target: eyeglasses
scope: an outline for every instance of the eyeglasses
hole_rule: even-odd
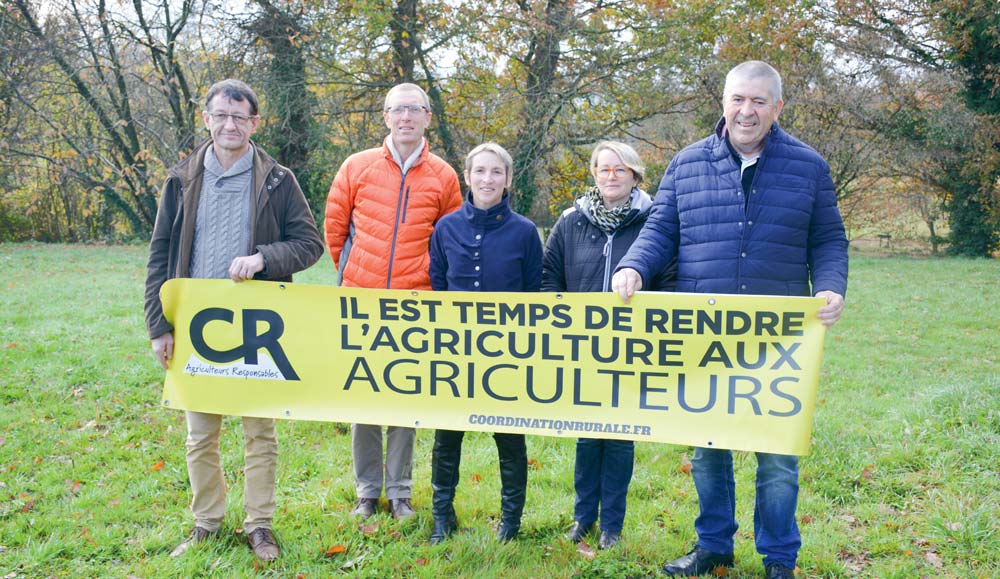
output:
[[[407,113],[414,116],[423,113],[430,112],[427,107],[420,105],[396,105],[398,106],[386,107],[385,112],[394,117],[400,117]]]
[[[234,124],[240,126],[247,126],[252,119],[258,118],[258,115],[245,115],[232,113],[214,112],[205,111],[215,123],[225,124],[228,118],[233,120]]]
[[[599,178],[606,179],[613,173],[618,178],[625,178],[632,170],[628,168],[619,166],[614,168],[608,167],[601,167],[597,169],[597,174]]]

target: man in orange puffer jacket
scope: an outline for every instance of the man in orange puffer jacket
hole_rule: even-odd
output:
[[[424,134],[432,117],[427,94],[416,84],[404,83],[394,87],[386,94],[383,117],[390,132],[382,146],[351,155],[339,169],[328,195],[325,216],[326,242],[342,286],[352,287],[430,290],[428,246],[434,227],[440,218],[460,207],[462,198],[457,174],[445,161],[430,152]],[[365,520],[374,514],[384,485],[392,516],[401,519],[414,515],[410,500],[412,486],[412,461],[415,432],[413,428],[387,426],[385,461],[383,466],[382,426],[354,424],[351,429],[357,495],[358,499],[352,513]]]

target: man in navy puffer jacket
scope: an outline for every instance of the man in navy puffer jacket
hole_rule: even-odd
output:
[[[724,113],[714,134],[679,152],[666,170],[645,227],[620,264],[612,280],[612,288],[627,301],[656,272],[673,259],[677,260],[677,291],[686,292],[825,297],[827,302],[817,313],[824,324],[832,327],[843,311],[848,269],[847,241],[827,163],[813,149],[782,131],[776,123],[783,104],[780,75],[770,66],[757,60],[736,65],[727,75],[724,93]],[[692,552],[666,564],[662,571],[669,576],[699,575],[733,565],[735,522],[735,489],[731,451],[699,448],[694,453],[692,472],[700,503],[700,513],[694,524],[699,539]],[[792,578],[801,541],[795,515],[798,491],[798,457],[758,452],[754,538],[770,579]]]

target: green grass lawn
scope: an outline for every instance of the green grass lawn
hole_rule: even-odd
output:
[[[174,560],[167,555],[191,525],[184,453],[184,415],[158,405],[163,374],[151,355],[142,323],[145,247],[0,245],[0,409],[0,578],[353,577],[654,577],[662,563],[690,549],[697,506],[692,480],[679,467],[691,448],[639,443],[623,543],[611,552],[582,553],[563,537],[572,522],[573,440],[529,436],[528,451],[533,463],[521,539],[500,545],[492,537],[500,504],[495,445],[489,435],[471,432],[466,438],[457,506],[462,531],[441,546],[428,547],[432,431],[418,431],[414,477],[417,518],[400,525],[384,514],[362,529],[347,515],[354,498],[349,433],[343,424],[279,421],[281,452],[275,529],[285,553],[278,562],[259,568],[242,541],[242,433],[237,419],[227,419],[222,445],[230,498],[223,536]],[[999,261],[854,257],[845,318],[828,334],[811,455],[802,460],[799,516],[803,537],[799,577],[998,578],[1000,571],[1000,311],[993,301],[1000,286]],[[761,577],[763,572],[752,542],[754,456],[737,452],[738,520],[735,578]],[[296,281],[332,285],[334,268],[326,258]]]

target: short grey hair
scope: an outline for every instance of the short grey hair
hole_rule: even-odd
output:
[[[245,101],[249,102],[251,115],[257,116],[258,112],[258,99],[256,94],[247,84],[242,81],[234,79],[227,79],[214,83],[208,90],[205,101],[206,111],[211,106],[211,102],[217,95],[221,94],[226,98],[240,102]]]
[[[597,161],[600,153],[605,150],[609,150],[615,153],[621,160],[625,166],[632,170],[639,184],[644,178],[645,168],[638,153],[630,146],[622,142],[610,141],[603,141],[596,146],[592,153],[590,161],[591,172],[596,176]]]
[[[726,87],[728,87],[731,81],[738,79],[752,79],[763,78],[770,81],[770,92],[775,104],[782,100],[782,82],[780,74],[770,65],[765,62],[756,60],[750,60],[742,63],[736,66],[729,71],[726,77]]]
[[[419,85],[412,83],[403,83],[393,86],[387,93],[384,100],[383,110],[388,107],[387,103],[391,96],[399,92],[410,92],[410,91],[419,93],[427,110],[431,110],[428,94]]]
[[[494,154],[502,160],[506,168],[506,174],[508,178],[512,177],[513,169],[513,161],[511,156],[508,151],[498,144],[493,142],[486,142],[477,146],[469,152],[465,159],[464,165],[464,169],[467,173],[471,171],[474,157],[484,152],[489,152]]]

